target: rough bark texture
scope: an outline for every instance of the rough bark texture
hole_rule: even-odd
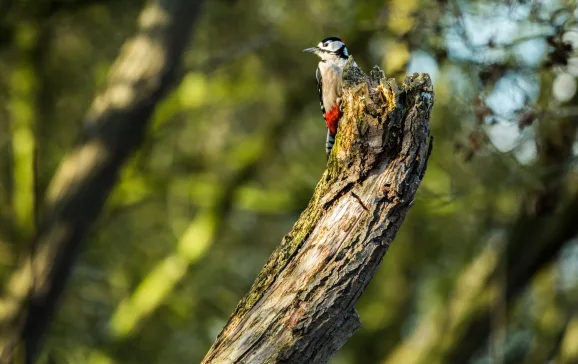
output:
[[[157,102],[163,97],[173,84],[175,73],[200,7],[201,0],[154,0],[145,7],[139,19],[139,33],[126,43],[119,57],[112,68],[105,92],[95,99],[81,134],[81,140],[71,153],[63,160],[51,183],[46,195],[45,210],[34,241],[34,249],[29,260],[13,275],[6,290],[6,295],[0,304],[0,361],[5,362],[13,358],[13,348],[20,342],[24,342],[27,362],[34,361],[40,350],[40,341],[47,328],[56,304],[90,225],[98,215],[117,179],[118,173],[123,164],[144,138],[147,124]]]
[[[399,86],[392,80],[384,80],[383,73],[376,67],[368,77],[350,63],[344,73],[344,112],[336,142],[325,171],[308,206],[266,264],[247,295],[241,302],[205,358],[203,363],[269,363],[276,362],[299,363],[325,363],[361,325],[353,306],[368,284],[403,221],[425,172],[431,144],[428,149],[428,123],[434,99],[432,84],[427,74],[415,74]]]

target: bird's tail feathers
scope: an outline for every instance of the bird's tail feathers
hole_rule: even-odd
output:
[[[329,130],[327,131],[326,144],[326,150],[327,158],[329,158],[329,155],[332,149],[335,142],[335,137],[333,134],[332,136]]]

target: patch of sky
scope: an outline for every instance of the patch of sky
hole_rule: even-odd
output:
[[[413,52],[409,63],[407,67],[407,73],[411,74],[415,72],[428,73],[433,83],[435,83],[437,79],[438,73],[438,65],[434,58],[426,52],[422,51]]]
[[[539,89],[538,80],[535,76],[516,73],[508,73],[499,80],[495,85],[492,91],[486,99],[487,106],[496,114],[504,117],[513,116],[513,114],[523,108],[527,101],[536,101],[539,94]]]

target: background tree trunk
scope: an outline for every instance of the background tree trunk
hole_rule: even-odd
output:
[[[392,80],[386,80],[376,67],[368,77],[351,65],[344,73],[344,115],[340,123],[340,130],[326,170],[320,181],[308,206],[261,271],[247,296],[243,299],[205,358],[203,363],[262,362],[325,363],[361,325],[354,306],[376,270],[405,217],[424,174],[432,144],[428,147],[429,119],[435,95],[428,74],[414,75],[399,86]]]
[[[13,349],[20,341],[24,342],[27,362],[34,361],[40,350],[40,341],[47,328],[58,299],[63,289],[83,240],[91,224],[97,217],[117,179],[120,168],[143,140],[149,119],[157,104],[174,83],[175,71],[179,65],[182,53],[188,42],[190,32],[199,11],[201,1],[168,0],[150,2],[140,15],[138,35],[126,43],[110,74],[107,89],[94,102],[85,122],[80,143],[62,162],[51,183],[46,195],[45,210],[33,243],[33,251],[30,257],[14,274],[10,280],[0,314],[3,325],[0,334],[0,358],[4,361],[13,357]]]

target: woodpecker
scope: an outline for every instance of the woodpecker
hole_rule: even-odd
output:
[[[341,105],[342,89],[342,72],[349,56],[348,51],[343,40],[337,37],[329,37],[322,40],[317,46],[305,49],[302,51],[314,53],[321,58],[316,71],[317,88],[322,112],[328,129],[326,140],[326,153],[328,158],[334,143],[339,121],[342,115]]]

